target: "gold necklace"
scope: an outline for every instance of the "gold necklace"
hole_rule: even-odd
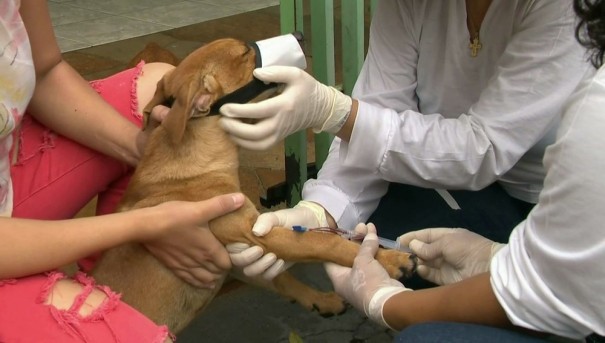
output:
[[[471,57],[475,58],[478,54],[482,47],[482,43],[481,43],[479,34],[481,23],[478,23],[479,28],[475,28],[475,21],[469,6],[467,6],[467,18],[470,31],[471,35],[470,39],[471,41],[468,46],[471,51]]]

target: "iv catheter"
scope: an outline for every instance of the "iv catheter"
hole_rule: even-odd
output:
[[[317,232],[330,233],[337,234],[346,239],[359,242],[363,240],[364,236],[353,231],[339,228],[321,227],[313,228],[309,228],[302,226],[295,225],[291,228],[297,232]],[[381,237],[378,237],[378,241],[380,246],[387,249],[392,249],[410,253],[412,252],[409,248],[400,245],[399,241],[397,241]]]

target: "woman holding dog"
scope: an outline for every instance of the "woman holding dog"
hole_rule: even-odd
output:
[[[93,280],[79,273],[71,280],[56,269],[98,252],[131,241],[145,242],[148,248],[178,275],[195,286],[210,287],[231,267],[228,253],[207,228],[207,221],[240,207],[244,200],[243,194],[226,195],[198,203],[168,203],[154,207],[111,215],[127,183],[131,167],[137,164],[146,140],[145,133],[141,131],[141,109],[152,97],[157,81],[171,66],[164,64],[140,65],[105,79],[88,83],[63,60],[55,39],[46,0],[0,1],[0,234],[0,342],[80,342],[93,340],[99,342],[161,342],[170,340],[169,333],[124,303],[110,290],[94,286]],[[70,219],[98,193],[98,217]]]
[[[567,337],[576,341],[601,342],[605,333],[605,298],[598,296],[605,291],[605,271],[601,265],[605,257],[605,234],[601,212],[604,206],[605,182],[601,173],[605,168],[605,158],[601,152],[604,145],[605,70],[603,64],[605,52],[605,0],[574,0],[574,6],[580,19],[577,29],[578,40],[589,50],[592,63],[598,70],[594,76],[588,72],[568,100],[555,143],[548,147],[543,161],[547,172],[539,200],[526,219],[514,227],[508,244],[504,245],[463,229],[428,229],[407,233],[399,238],[402,245],[408,245],[423,260],[417,272],[431,281],[444,286],[414,291],[390,278],[374,258],[378,245],[375,225],[361,223],[356,230],[367,233],[352,269],[328,264],[326,269],[337,291],[359,310],[378,322],[397,330],[404,330],[396,337],[399,342],[544,342],[555,336]]]

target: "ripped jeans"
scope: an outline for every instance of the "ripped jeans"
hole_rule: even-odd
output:
[[[120,300],[118,295],[110,291],[107,287],[95,286],[93,280],[82,273],[77,273],[73,279],[66,279],[62,273],[53,272],[46,274],[40,274],[15,280],[0,280],[0,343],[25,342],[44,342],[79,343],[84,342],[163,343],[170,336],[166,326],[159,327],[150,320]],[[53,305],[53,299],[63,296],[61,288],[54,286],[63,281],[63,288],[72,287],[82,287],[81,292],[72,300],[70,299],[71,306],[63,308]],[[94,305],[90,304],[94,298],[100,299]]]
[[[10,280],[0,280],[0,343],[31,342],[163,342],[170,337],[166,327],[157,325],[134,309],[119,300],[119,296],[105,287],[95,285],[93,280],[80,272],[71,280],[58,271]],[[98,196],[97,214],[110,213],[114,211],[127,186],[132,170],[123,163],[80,145],[51,131],[26,114],[18,136],[13,138],[19,147],[16,161],[11,168],[14,195],[13,217],[40,219],[70,219],[93,197]],[[127,70],[102,80],[90,82],[93,88],[126,118],[140,126],[142,119],[138,111],[137,82],[144,69],[142,63],[135,68]],[[71,299],[61,307],[58,300],[67,297]],[[91,260],[85,267],[91,268]]]

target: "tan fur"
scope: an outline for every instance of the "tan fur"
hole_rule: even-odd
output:
[[[242,42],[232,39],[223,39],[208,44],[192,53],[175,69],[160,81],[155,96],[145,109],[146,118],[154,106],[162,103],[171,95],[175,101],[166,120],[151,132],[146,150],[134,174],[120,207],[120,211],[155,205],[170,200],[200,201],[217,195],[239,191],[237,148],[218,124],[218,116],[206,117],[211,104],[225,94],[232,92],[250,81],[254,67],[255,52]],[[177,277],[151,255],[139,244],[128,244],[107,251],[92,273],[98,282],[122,293],[122,299],[159,324],[166,324],[175,334],[185,327],[210,301],[218,290],[195,289]],[[286,228],[274,228],[265,238],[252,235],[251,228],[259,213],[249,199],[241,209],[213,220],[209,224],[211,231],[223,244],[241,242],[258,245],[287,261],[300,262],[317,262],[330,261],[345,266],[351,266],[360,246],[336,235],[315,232],[298,233]],[[323,315],[338,314],[345,309],[343,300],[333,292],[320,292],[298,281],[287,271],[273,279],[272,288],[281,294],[296,301],[308,309],[315,309]],[[415,261],[406,253],[380,249],[376,257],[393,278],[398,278],[412,270]],[[151,128],[158,123],[148,122]]]

